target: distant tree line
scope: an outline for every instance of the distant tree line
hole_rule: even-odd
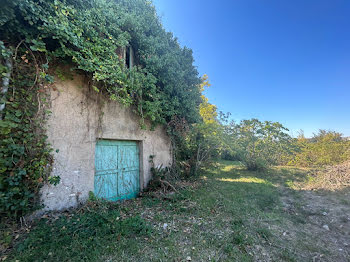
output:
[[[281,124],[277,122],[267,121],[261,121],[257,119],[243,120],[238,123],[229,120],[231,114],[225,114],[221,112],[217,112],[217,107],[209,103],[206,97],[202,95],[202,102],[200,106],[200,114],[203,121],[196,124],[186,139],[187,143],[186,151],[188,155],[186,159],[191,159],[192,165],[197,167],[208,165],[218,158],[229,160],[236,160],[242,163],[250,170],[259,170],[267,168],[274,165],[290,165],[306,167],[318,167],[338,164],[350,160],[350,140],[342,136],[342,134],[334,131],[320,130],[310,138],[305,138],[302,131],[297,138],[291,137],[288,132],[289,130]],[[210,86],[207,75],[202,78],[201,91]]]

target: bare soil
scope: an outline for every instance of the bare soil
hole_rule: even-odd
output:
[[[288,223],[284,224],[285,228],[279,228],[282,238],[284,238],[294,246],[294,250],[301,250],[298,245],[303,246],[305,260],[320,261],[350,261],[350,189],[344,189],[340,191],[319,191],[301,190],[296,193],[292,194],[287,189],[281,198],[285,212],[289,213],[298,223]]]

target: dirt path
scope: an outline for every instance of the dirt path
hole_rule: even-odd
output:
[[[341,192],[328,192],[304,191],[302,190],[292,194],[287,190],[282,197],[283,205],[286,211],[290,213],[295,218],[300,220],[300,225],[289,225],[284,232],[285,237],[294,243],[303,241],[306,248],[309,247],[309,255],[306,257],[312,257],[312,261],[350,261],[350,204],[349,206],[350,195],[349,191],[344,190]]]

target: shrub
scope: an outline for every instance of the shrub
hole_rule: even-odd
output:
[[[350,141],[343,138],[341,134],[334,131],[319,130],[319,132],[313,135],[313,137],[307,140],[302,133],[297,140],[297,144],[300,149],[296,154],[294,158],[289,164],[293,165],[308,167],[318,167],[322,166],[339,164],[346,161],[346,160],[350,159]]]

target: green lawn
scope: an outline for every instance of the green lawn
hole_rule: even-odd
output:
[[[150,197],[144,197],[118,204],[91,202],[85,207],[72,213],[64,213],[43,218],[32,226],[29,233],[20,237],[11,253],[7,254],[7,261],[179,261],[312,261],[319,258],[323,261],[350,261],[346,255],[332,251],[331,245],[321,237],[322,227],[316,223],[314,219],[323,219],[321,210],[311,213],[305,209],[306,203],[302,192],[291,188],[294,182],[303,182],[307,177],[301,170],[290,168],[275,168],[265,172],[249,172],[236,163],[221,161],[216,167],[203,173],[199,181],[188,185],[187,189],[175,194],[168,201]]]

